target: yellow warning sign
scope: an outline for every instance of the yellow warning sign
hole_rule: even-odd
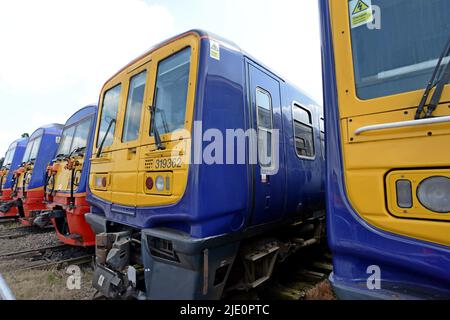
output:
[[[349,9],[351,24],[351,28],[355,28],[367,24],[373,20],[373,14],[371,0],[349,0]]]
[[[210,40],[210,54],[211,58],[218,60],[220,60],[220,47],[219,43],[213,40]]]
[[[368,5],[361,0],[359,0],[356,5],[353,11],[352,15],[354,15],[363,11],[367,10],[369,7]]]

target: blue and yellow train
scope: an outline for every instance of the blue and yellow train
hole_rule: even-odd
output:
[[[59,124],[50,124],[39,128],[30,136],[19,168],[13,172],[13,183],[12,187],[11,200],[0,204],[0,212],[7,216],[16,210],[23,225],[33,225],[33,220],[41,210],[45,208],[44,199],[44,189],[47,165],[55,155],[60,139],[62,128],[63,126]]]
[[[13,142],[9,147],[6,153],[0,172],[0,204],[11,201],[12,200],[13,186],[15,186],[15,179],[14,172],[21,166],[23,158],[28,141],[28,137],[26,136]],[[18,212],[16,208],[12,209],[7,212],[0,212],[0,217],[17,216]]]
[[[98,117],[92,152],[88,198],[93,210],[85,217],[96,233],[96,269],[93,282],[94,287],[107,297],[142,297],[152,299],[218,299],[230,290],[256,288],[270,278],[275,263],[298,249],[320,241],[323,233],[324,209],[324,135],[322,110],[312,99],[230,42],[205,32],[195,30],[180,35],[158,45],[126,66],[105,83],[100,97]]]
[[[68,119],[63,128],[61,139],[56,156],[48,165],[46,169],[46,176],[44,188],[44,193],[46,208],[42,209],[35,217],[34,223],[42,227],[52,222],[55,228],[58,238],[65,244],[76,246],[93,246],[95,242],[95,236],[85,219],[84,215],[91,210],[86,200],[87,184],[89,174],[90,162],[97,107],[90,105],[79,110]]]
[[[385,299],[450,298],[450,147],[450,89],[448,82],[450,77],[449,0],[421,1],[395,0],[350,1],[320,0],[321,12],[326,127],[327,171],[327,220],[329,245],[333,254],[334,270],[330,279],[339,298],[380,298]]]

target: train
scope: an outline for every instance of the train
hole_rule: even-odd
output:
[[[12,172],[13,176],[11,190],[11,200],[3,202],[0,206],[0,212],[4,215],[12,215],[16,210],[20,221],[23,225],[32,226],[34,220],[41,210],[45,209],[44,196],[44,186],[46,178],[46,172],[48,164],[54,157],[60,141],[62,129],[62,124],[49,124],[39,128],[29,137],[26,148],[21,161],[20,167]]]
[[[63,128],[60,142],[55,157],[47,166],[44,185],[44,202],[46,206],[36,214],[33,223],[42,228],[52,223],[55,229],[59,240],[65,244],[74,246],[87,247],[95,245],[95,236],[83,216],[91,210],[86,200],[87,184],[90,162],[94,127],[97,111],[97,105],[89,105],[79,110],[68,119]]]
[[[92,285],[104,296],[110,298],[165,299],[217,299],[225,297],[231,291],[259,288],[270,279],[275,265],[297,250],[322,241],[324,237],[325,162],[324,147],[325,132],[322,108],[305,93],[229,41],[202,30],[192,30],[163,42],[125,66],[106,82],[100,94],[98,114],[92,148],[87,198],[92,210],[84,216],[96,235],[96,264]]]
[[[326,120],[326,195],[328,244],[333,255],[333,272],[329,278],[339,299],[450,299],[450,149],[444,146],[450,146],[450,88],[448,84],[450,76],[449,2],[444,0],[426,1],[388,0],[346,1],[320,0],[320,6],[323,61],[324,112]]]
[[[5,155],[3,164],[0,170],[0,205],[6,202],[12,201],[12,195],[16,190],[12,187],[16,185],[14,181],[15,180],[14,173],[20,166],[22,162],[24,153],[28,142],[28,137],[24,137],[14,141],[9,147]],[[13,217],[18,215],[17,207],[12,209],[5,212],[0,212],[0,217]]]

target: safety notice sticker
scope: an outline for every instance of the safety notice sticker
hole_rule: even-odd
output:
[[[350,16],[351,24],[351,28],[355,28],[364,25],[373,21],[373,14],[371,0],[351,0],[349,3]]]
[[[219,43],[213,40],[210,40],[210,54],[211,58],[218,60],[220,60],[220,47]]]

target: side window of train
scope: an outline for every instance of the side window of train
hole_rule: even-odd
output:
[[[256,91],[257,120],[258,130],[258,156],[259,162],[262,168],[272,168],[272,138],[273,122],[272,113],[273,115],[272,106],[272,99],[270,93],[261,88],[257,88]]]
[[[310,159],[314,158],[315,154],[314,139],[314,135],[312,113],[305,108],[295,103],[293,105],[293,116],[294,128],[295,146],[297,155],[302,158]]]
[[[127,101],[123,132],[122,137],[122,142],[127,142],[134,141],[138,139],[141,121],[142,108],[145,90],[146,78],[147,71],[144,71],[130,78],[130,82]]]
[[[121,90],[121,83],[105,92],[103,100],[103,105],[101,113],[100,127],[97,140],[97,146],[100,146],[104,138],[104,147],[112,145],[114,138],[115,129],[118,110]]]
[[[325,159],[325,131],[324,118],[320,118],[320,137],[322,152],[322,158]]]

